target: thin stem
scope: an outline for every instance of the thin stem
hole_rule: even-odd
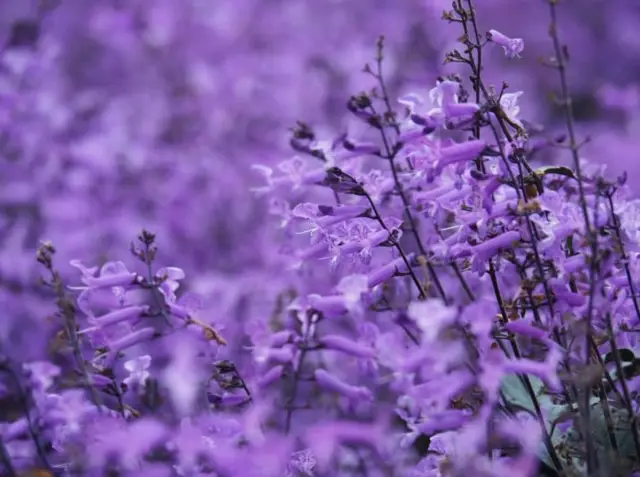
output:
[[[640,303],[639,303],[635,285],[629,266],[629,258],[627,254],[621,232],[619,219],[614,211],[613,194],[606,194],[610,214],[613,220],[614,226],[613,225],[617,245],[619,249],[621,258],[628,284],[630,288],[632,300],[636,314],[636,316],[640,321]]]
[[[427,258],[427,252],[419,236],[416,222],[411,211],[411,206],[400,181],[398,175],[394,160],[398,153],[401,149],[400,144],[396,142],[392,146],[386,136],[384,126],[380,130],[386,153],[386,157],[390,163],[396,190],[402,201],[405,215],[410,224],[410,228],[420,252],[423,257]],[[387,115],[397,136],[400,136],[400,128],[395,118],[395,114],[391,106],[382,70],[383,54],[383,43],[384,37],[380,37],[378,41],[378,51],[376,59],[376,72],[372,74],[379,84]],[[451,266],[463,289],[471,301],[475,301],[475,297],[470,287],[466,281],[458,265],[454,262]],[[440,281],[432,264],[427,262],[426,265],[429,273],[436,286],[440,295],[445,303],[449,303],[445,291]],[[407,163],[409,170],[413,171],[413,166],[408,158]],[[371,109],[373,114],[377,115],[376,110],[372,104]]]
[[[369,194],[363,188],[364,194],[370,205],[375,218],[384,230],[387,231],[390,240],[398,251],[407,269],[407,271],[413,280],[420,294],[420,298],[426,298],[426,294],[418,278],[412,268],[411,264],[399,243],[393,237],[390,231],[384,222],[376,207],[375,203]],[[442,293],[443,300],[446,304],[446,296]]]
[[[422,256],[427,257],[427,253],[420,238],[416,222],[411,211],[411,205],[403,188],[399,178],[397,169],[394,162],[396,156],[399,149],[397,145],[391,146],[383,127],[381,130],[381,135],[386,154],[386,159],[388,159],[390,164],[396,190],[402,202],[405,216],[409,223],[410,229],[414,238],[419,251]],[[432,280],[445,304],[448,304],[449,302],[443,287],[432,264],[427,263],[427,268]],[[377,114],[374,106],[371,106],[373,114]],[[422,290],[421,294],[425,293]]]
[[[1,475],[7,475],[7,477],[18,477],[18,474],[16,470],[11,461],[10,455],[2,439],[0,439],[0,461],[4,468],[4,473]]]
[[[19,378],[11,366],[2,366],[0,370],[6,372],[19,394],[19,404],[27,422],[27,429],[30,437],[35,445],[36,453],[41,464],[45,469],[50,470],[52,469],[49,463],[44,449],[32,418],[27,399],[27,394],[21,383]]]
[[[297,366],[293,375],[291,396],[286,405],[285,430],[285,434],[290,433],[291,424],[294,408],[296,398],[302,370],[306,356],[311,350],[306,345],[306,344],[310,337],[310,333],[313,328],[313,323],[314,315],[311,316],[307,315],[305,319],[309,320],[303,338],[303,342],[306,346],[301,347]]]
[[[611,346],[616,368],[617,375],[620,381],[624,397],[625,408],[630,422],[636,457],[640,460],[640,438],[639,438],[635,413],[632,407],[632,400],[624,374],[622,362],[617,344],[615,338],[611,315],[608,312],[605,319],[608,331],[611,337]]]
[[[578,184],[580,204],[582,209],[588,236],[590,241],[592,240],[593,231],[591,229],[587,206],[584,189],[584,183],[579,155],[579,147],[575,132],[575,121],[573,113],[572,102],[566,74],[566,50],[561,45],[558,34],[557,6],[557,0],[548,0],[550,12],[551,22],[549,29],[549,34],[552,40],[555,57],[555,65],[558,72],[561,88],[564,115],[569,138],[569,147]]]
[[[535,413],[543,431],[545,445],[555,467],[560,470],[563,468],[562,464],[552,443],[550,434],[546,427],[544,418],[541,407],[529,378],[527,375],[517,375],[524,386],[534,406]],[[506,310],[503,299],[500,292],[495,269],[491,259],[489,262],[489,273],[497,302],[503,315],[503,320],[507,320]],[[515,359],[521,359],[521,354],[517,344],[514,338],[510,336],[509,340]],[[499,345],[506,357],[508,354],[503,343],[499,341]]]
[[[579,201],[586,229],[586,235],[591,254],[589,270],[589,301],[587,309],[585,338],[586,342],[586,359],[588,365],[590,360],[590,344],[593,338],[592,321],[593,316],[596,280],[595,274],[597,270],[597,236],[592,228],[588,211],[584,186],[584,181],[579,154],[579,146],[575,132],[575,121],[573,113],[572,102],[566,74],[567,49],[561,45],[558,33],[557,0],[548,0],[550,19],[549,34],[551,38],[555,55],[554,60],[555,68],[558,72],[561,90],[561,98],[569,142],[569,149],[571,153],[574,171],[578,183]],[[596,472],[595,451],[592,436],[587,432],[586,437],[588,474],[592,475]],[[583,409],[585,425],[588,425],[590,412],[589,403],[589,394],[585,388]]]
[[[90,393],[93,404],[99,409],[102,407],[103,403],[102,399],[95,387],[94,387],[81,350],[81,346],[77,331],[76,312],[76,307],[72,298],[67,294],[64,284],[58,271],[54,269],[53,258],[55,251],[54,247],[49,243],[43,243],[39,248],[37,252],[37,259],[45,268],[51,277],[49,282],[44,282],[52,288],[56,295],[56,304],[59,311],[59,315],[63,321],[63,326],[66,337],[71,347],[73,356],[84,380],[86,386]]]

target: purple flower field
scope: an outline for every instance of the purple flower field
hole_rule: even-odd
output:
[[[121,477],[640,477],[640,271],[640,2],[627,0],[3,0],[0,7],[0,477],[58,476]]]

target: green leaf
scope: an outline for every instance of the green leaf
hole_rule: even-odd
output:
[[[573,431],[570,427],[566,432],[562,432],[553,424],[571,409],[564,405],[555,404],[552,400],[550,395],[546,393],[543,382],[535,376],[528,376],[536,399],[542,411],[547,431],[550,435],[551,443],[555,450],[571,447],[571,442],[574,437]],[[508,404],[524,410],[537,417],[533,400],[521,378],[516,375],[508,375],[503,379],[501,391],[504,398]],[[577,456],[558,453],[566,471],[571,471],[567,475],[582,475],[584,463]],[[541,442],[538,454],[539,459],[555,470],[560,470],[554,464],[544,442]],[[598,403],[598,398],[594,397],[590,404]]]
[[[522,380],[520,376],[516,375],[508,375],[503,378],[501,390],[503,396],[507,403],[511,405],[527,411],[535,416],[535,406],[531,396]],[[549,396],[544,394],[544,384],[540,379],[534,376],[528,376],[530,382],[536,399],[542,409],[553,404]]]

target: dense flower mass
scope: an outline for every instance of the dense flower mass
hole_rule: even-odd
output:
[[[640,201],[632,163],[638,94],[634,79],[633,37],[621,28],[640,19],[635,2],[563,4],[557,0],[472,2],[366,1],[53,1],[0,5],[8,21],[0,62],[0,296],[4,305],[0,329],[0,475],[4,476],[443,477],[640,476],[638,329],[640,322]],[[598,61],[608,56],[627,65],[607,75]],[[585,38],[597,26],[598,42]]]

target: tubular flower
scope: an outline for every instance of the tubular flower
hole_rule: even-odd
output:
[[[489,30],[487,36],[490,40],[499,45],[503,47],[505,54],[508,58],[519,58],[524,48],[524,43],[523,39],[519,38],[510,38],[496,30]]]

